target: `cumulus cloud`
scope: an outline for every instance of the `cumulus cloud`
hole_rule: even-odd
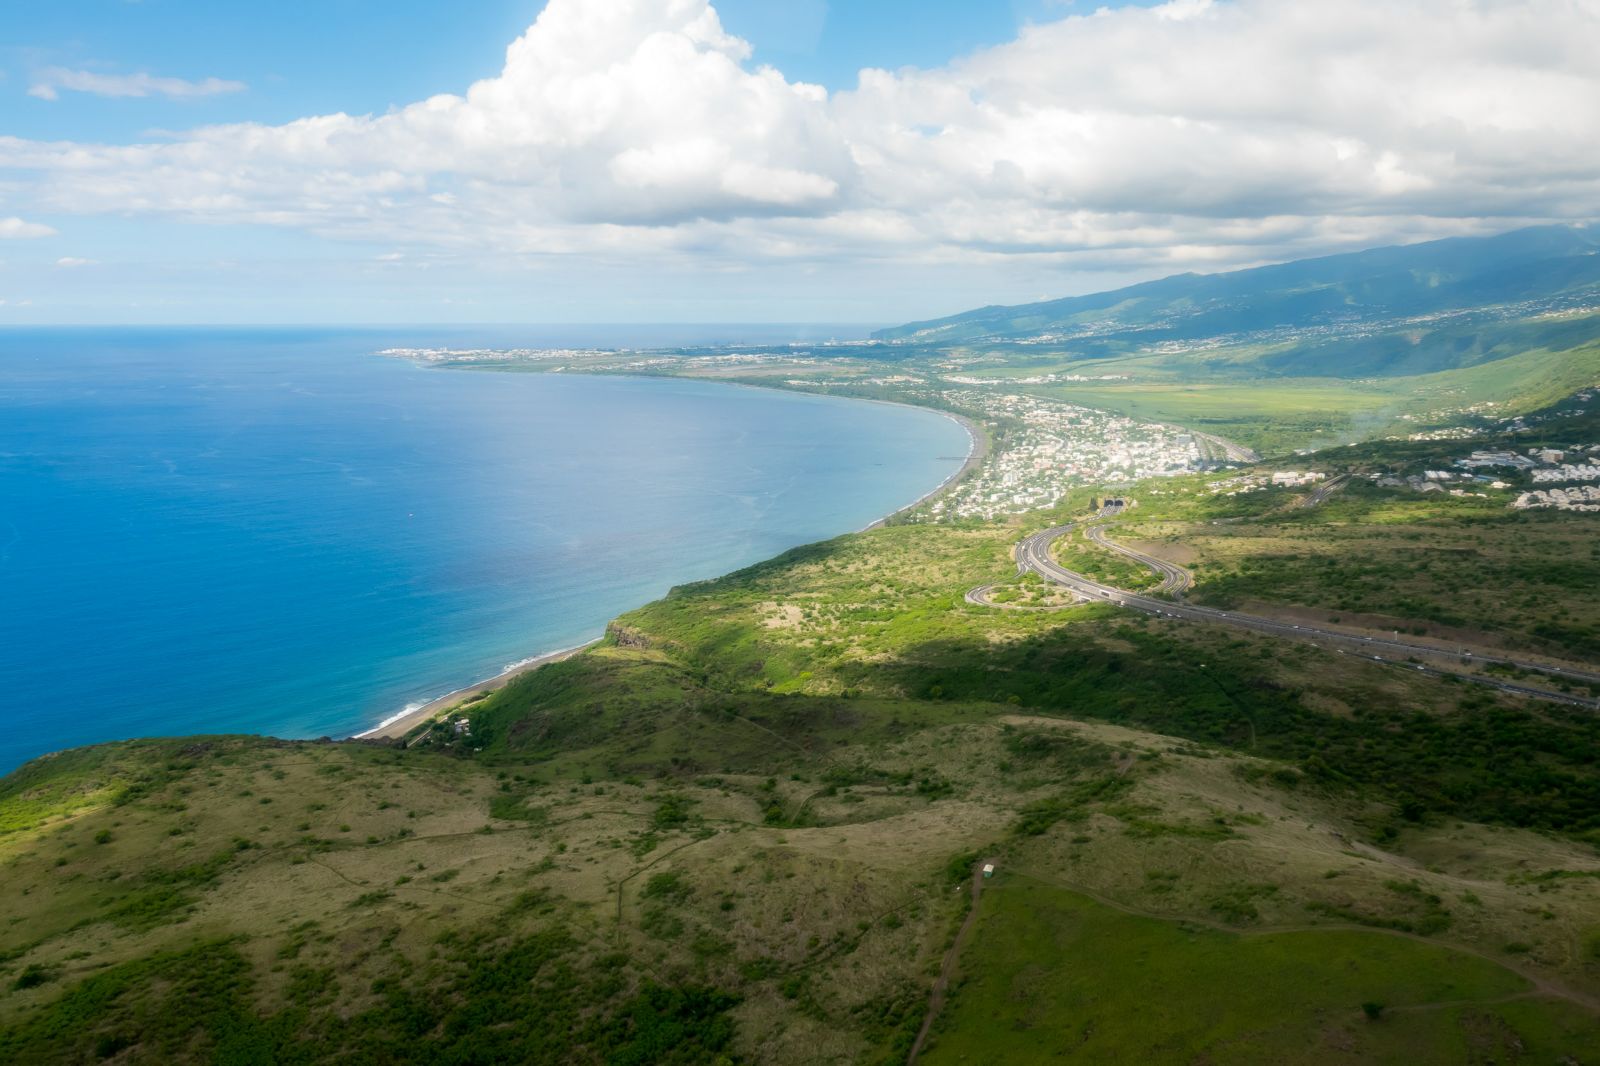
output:
[[[566,242],[546,229],[567,224],[667,226],[689,220],[820,211],[835,202],[851,168],[848,150],[832,125],[824,90],[788,82],[772,68],[748,69],[748,45],[726,34],[706,0],[553,0],[528,32],[510,46],[502,74],[475,84],[463,95],[440,95],[382,116],[319,115],[276,127],[240,124],[204,128],[174,143],[115,147],[0,139],[0,167],[31,169],[54,177],[40,198],[66,211],[122,210],[364,231],[377,227],[416,234],[463,233],[461,224],[533,247]]]
[[[1220,265],[1309,249],[1595,215],[1600,188],[1600,0],[1177,0],[1159,7],[1107,9],[1027,27],[1016,40],[932,70],[863,71],[854,89],[833,94],[751,63],[749,45],[727,34],[707,0],[554,0],[510,48],[498,76],[379,116],[321,115],[282,125],[211,126],[163,143],[107,146],[0,138],[0,169],[34,176],[23,191],[41,211],[148,213],[195,221],[268,223],[383,243],[622,258],[667,254],[710,262],[819,258],[986,262],[1024,255],[1106,269]]]
[[[18,217],[0,218],[0,239],[24,239],[48,237],[54,235],[57,231],[46,225],[28,222]]]
[[[1600,80],[1584,56],[1600,43],[1600,5],[1566,0],[1396,0],[1298,4],[1181,0],[1155,9],[1105,11],[1030,28],[1016,41],[935,71],[864,72],[858,91],[842,96],[836,109],[874,188],[928,231],[971,242],[1003,242],[1020,247],[1092,247],[1146,226],[1162,245],[1191,238],[1224,243],[1288,225],[1313,227],[1333,219],[1589,216],[1600,199]]]
[[[141,97],[160,96],[177,100],[183,100],[239,92],[248,88],[244,83],[211,77],[196,81],[141,73],[118,75],[60,68],[49,68],[37,74],[27,94],[33,97],[51,101],[57,100],[62,91],[78,92],[105,97]]]

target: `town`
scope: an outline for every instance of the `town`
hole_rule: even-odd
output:
[[[996,444],[993,453],[971,476],[929,507],[928,520],[979,518],[988,519],[1054,505],[1077,483],[1125,484],[1147,478],[1188,473],[1207,465],[1201,447],[1191,433],[1173,426],[1144,422],[1059,401],[976,389],[947,390],[942,397],[949,406],[970,413],[989,428]]]

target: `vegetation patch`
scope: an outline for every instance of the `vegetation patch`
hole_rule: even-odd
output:
[[[1069,1050],[1073,1062],[1100,1063],[1191,1061],[1338,1063],[1413,1061],[1418,1048],[1448,1059],[1452,1048],[1503,1061],[1558,1061],[1563,1054],[1581,1058],[1592,1045],[1595,1024],[1582,1008],[1552,1000],[1501,1001],[1530,988],[1524,979],[1487,961],[1404,939],[1369,933],[1331,931],[1240,936],[1123,913],[1016,873],[985,892],[976,929],[961,962],[966,977],[946,1007],[923,1062],[1039,1062],[1041,1049]],[[1368,1024],[1362,1003],[1386,1003],[1381,1026]],[[1487,1043],[1469,1043],[1482,1035],[1477,1019],[1494,1019],[1496,1033]]]

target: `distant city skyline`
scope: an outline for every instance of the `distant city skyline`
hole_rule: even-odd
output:
[[[0,323],[894,322],[1101,289],[1186,270],[1214,271],[1367,246],[1594,218],[1600,198],[1600,9],[1567,2],[1177,0],[1140,4],[773,0],[493,0],[459,11],[419,0],[357,0],[291,9],[180,0],[72,0],[12,10],[0,38]]]

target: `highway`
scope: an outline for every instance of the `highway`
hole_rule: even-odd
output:
[[[1057,604],[1019,604],[992,600],[993,592],[1000,587],[1000,583],[992,583],[972,589],[965,594],[965,601],[971,605],[1005,610],[1042,611],[1064,610],[1076,605],[1075,603]]]
[[[1344,474],[1333,478],[1314,490],[1300,505],[1304,508],[1313,508],[1324,502],[1334,493],[1343,489],[1350,482],[1350,475]]]
[[[1110,603],[1152,615],[1186,621],[1224,625],[1306,643],[1439,676],[1452,677],[1510,693],[1600,710],[1600,700],[1561,693],[1481,674],[1468,673],[1408,660],[1425,659],[1460,665],[1503,666],[1572,681],[1600,683],[1600,673],[1530,661],[1451,652],[1434,646],[1291,623],[1237,612],[1199,606],[1118,589],[1061,566],[1050,555],[1051,544],[1083,523],[1074,523],[1042,530],[1021,541],[1015,550],[1019,573],[1031,572],[1069,589],[1086,601]],[[1153,569],[1163,577],[1161,591],[1179,596],[1192,585],[1192,577],[1181,568],[1106,539],[1104,520],[1121,508],[1106,510],[1086,524],[1089,539]]]
[[[1193,577],[1188,571],[1172,563],[1141,553],[1110,540],[1106,536],[1109,525],[1097,523],[1085,527],[1085,537],[1098,545],[1156,571],[1163,579],[1155,591],[1159,594],[1166,594],[1181,600],[1184,593],[1193,585]]]
[[[1262,461],[1260,454],[1217,435],[1189,430],[1199,446],[1204,458],[1215,458],[1220,451],[1222,457],[1228,461],[1243,463],[1256,463]]]

